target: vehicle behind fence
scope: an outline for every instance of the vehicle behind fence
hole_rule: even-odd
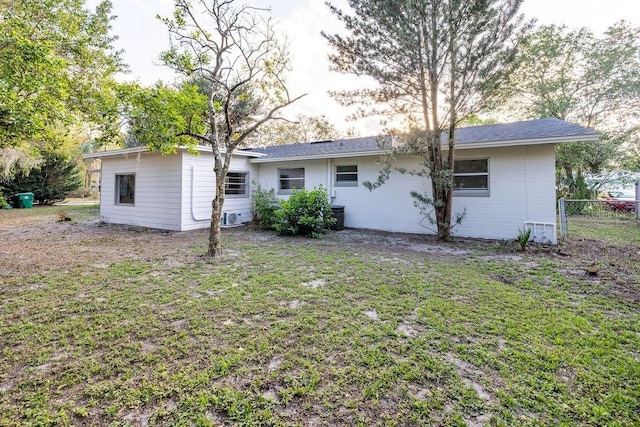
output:
[[[615,223],[617,221],[640,221],[640,201],[636,200],[629,201],[625,200],[624,201],[608,199],[600,200],[575,200],[562,198],[558,200],[558,205],[561,239],[566,241],[569,233],[568,223],[572,221],[590,222],[595,226],[606,223],[607,224]]]

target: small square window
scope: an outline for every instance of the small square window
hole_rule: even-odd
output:
[[[278,169],[279,173],[279,185],[278,192],[281,194],[290,194],[296,189],[305,189],[305,168],[282,168]]]
[[[228,172],[225,179],[225,195],[231,197],[248,197],[249,195],[248,187],[249,181],[248,176],[249,176],[248,172]]]
[[[335,186],[358,186],[358,169],[357,165],[337,165],[336,168],[335,182]]]
[[[123,174],[121,175],[116,175],[116,195],[115,193],[116,204],[121,205],[134,205],[135,197],[135,174]]]
[[[455,160],[454,164],[453,179],[453,185],[454,195],[461,196],[489,196],[489,178],[488,159],[470,159],[468,160]]]

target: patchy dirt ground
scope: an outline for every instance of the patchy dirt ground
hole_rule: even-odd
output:
[[[44,274],[48,271],[60,270],[79,265],[101,265],[128,259],[151,260],[162,258],[165,263],[183,264],[204,256],[209,229],[184,232],[175,232],[103,223],[94,216],[82,212],[69,214],[71,221],[60,221],[59,208],[49,214],[27,215],[22,210],[0,211],[1,259],[0,272],[4,278],[20,275]],[[346,247],[356,251],[360,248],[374,249],[383,257],[400,259],[404,251],[424,253],[426,257],[451,258],[470,256],[479,256],[486,261],[512,261],[534,266],[542,260],[552,260],[561,265],[559,273],[569,277],[585,277],[593,266],[597,266],[597,275],[590,276],[588,281],[607,294],[616,295],[632,303],[640,303],[640,247],[634,244],[627,245],[591,239],[574,239],[558,246],[530,245],[525,252],[518,252],[512,243],[471,239],[459,239],[450,243],[440,243],[432,236],[347,229],[339,232],[331,232],[317,243],[329,251],[342,250]],[[269,232],[258,231],[245,227],[223,229],[223,233],[243,241],[266,242],[285,238]],[[517,277],[497,277],[505,282],[516,281]],[[234,256],[228,251],[226,256]],[[188,251],[184,248],[196,248]]]
[[[546,292],[541,319],[523,329],[534,329],[557,301],[554,285],[571,294],[566,305],[556,311],[552,323],[583,300],[623,302],[596,313],[621,313],[623,321],[636,313],[640,297],[640,247],[581,238],[560,246],[531,246],[521,253],[509,242],[462,239],[442,244],[430,236],[351,230],[329,233],[321,240],[297,239],[243,227],[223,230],[228,247],[223,256],[231,282],[206,282],[213,270],[224,271],[224,265],[203,263],[208,231],[171,232],[101,223],[94,208],[58,208],[0,211],[0,295],[44,294],[44,277],[53,272],[65,272],[66,286],[61,286],[55,302],[42,313],[34,309],[51,300],[48,294],[31,307],[35,323],[44,319],[65,319],[68,337],[88,345],[62,346],[57,338],[48,340],[55,322],[43,322],[42,343],[31,339],[28,349],[19,333],[34,334],[29,322],[19,323],[22,300],[13,298],[16,307],[12,340],[6,339],[4,377],[0,372],[0,406],[18,408],[21,396],[35,396],[43,384],[52,384],[50,407],[55,409],[76,399],[79,408],[76,420],[97,420],[93,425],[105,425],[114,419],[140,426],[156,424],[161,413],[176,413],[186,409],[184,395],[192,385],[164,384],[165,375],[156,375],[155,363],[168,363],[174,372],[185,372],[185,379],[196,375],[191,368],[219,361],[229,375],[214,370],[204,391],[211,392],[211,384],[234,391],[233,399],[263,402],[280,406],[291,419],[307,420],[307,425],[355,425],[352,412],[360,405],[370,405],[371,420],[392,413],[410,400],[417,406],[430,404],[444,390],[456,399],[441,397],[442,406],[431,412],[434,425],[445,425],[444,417],[456,410],[460,394],[449,377],[459,377],[462,385],[473,392],[470,406],[484,405],[482,410],[467,411],[463,421],[470,426],[490,425],[490,409],[502,405],[498,392],[510,391],[514,371],[509,371],[510,382],[485,361],[486,352],[515,368],[522,361],[509,358],[540,344],[540,336],[515,342],[511,334],[494,336],[495,329],[473,327],[486,321],[503,328],[498,311],[514,305],[497,306],[493,297],[483,294],[485,281],[509,292],[511,284],[526,297],[513,313],[519,313]],[[80,265],[100,278],[108,266],[127,260],[148,261],[153,271],[139,272],[106,290],[97,285],[93,291],[76,290],[74,280],[83,274]],[[442,375],[432,384],[424,384],[425,371],[416,371],[416,382],[398,382],[398,372],[409,368],[407,354],[421,355],[433,343],[428,366],[440,360],[453,370],[435,369]],[[458,277],[466,284],[447,294],[449,283],[433,293],[420,282],[405,292],[405,281],[432,264],[434,277]],[[341,391],[347,400],[361,391],[378,397],[343,406],[333,402],[332,423],[321,424],[319,416],[329,410],[319,403]],[[94,384],[86,390],[84,377],[71,386],[59,383],[62,371],[83,374],[96,366],[107,372],[91,378]],[[236,363],[234,357],[267,332],[275,334],[253,357]],[[113,399],[94,387],[98,379],[121,391],[112,418],[105,416]],[[287,390],[298,392],[317,375],[325,389],[309,392],[309,401],[293,399]],[[362,379],[343,385],[334,379],[336,366],[349,366],[347,372],[363,372]],[[372,375],[382,372],[393,385],[385,395],[376,390]],[[234,291],[242,274],[261,278],[260,286]],[[293,286],[282,286],[284,276],[266,274],[274,263],[293,276]],[[152,388],[164,399],[143,405],[146,381],[154,381]],[[117,382],[132,363],[143,372],[130,383]],[[353,316],[331,318],[329,302],[340,305],[340,314],[357,305]],[[349,280],[358,276],[364,282],[374,275],[371,287],[352,291]],[[358,254],[342,264],[321,265],[325,254],[338,260],[345,254]],[[103,396],[96,408],[83,410],[92,392]],[[575,381],[573,370],[562,366],[558,378]],[[562,345],[540,347],[545,361],[550,351],[566,351]],[[302,271],[289,268],[310,248]],[[296,358],[317,361],[308,375],[305,364],[295,365]],[[471,322],[468,317],[483,300],[485,311]],[[104,284],[129,272],[125,267],[104,278]],[[206,412],[207,421],[224,425],[217,412]],[[75,330],[89,321],[96,324],[82,335]],[[383,290],[388,281],[395,280],[395,294]],[[217,294],[236,296],[217,305]],[[268,255],[253,258],[242,256],[245,251]],[[525,418],[544,421],[544,415],[526,414]],[[60,210],[67,209],[70,221],[61,221]],[[173,270],[166,282],[160,270]],[[196,278],[188,276],[192,268],[200,268]],[[598,275],[586,274],[595,263]],[[310,311],[314,304],[322,308],[321,314]],[[636,346],[630,345],[633,359],[637,360]],[[357,267],[362,260],[369,268],[361,271]],[[324,361],[325,352],[338,360]],[[345,326],[347,333],[330,334]],[[419,291],[422,306],[414,306]],[[478,349],[482,363],[472,357]],[[482,272],[465,278],[470,270]],[[351,339],[361,340],[355,350]],[[435,321],[448,315],[448,323]],[[157,298],[150,305],[145,296]],[[567,316],[565,326],[575,319]],[[274,344],[280,349],[269,353]]]

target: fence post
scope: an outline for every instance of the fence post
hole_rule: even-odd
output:
[[[561,197],[558,201],[558,206],[560,221],[560,229],[561,239],[566,242],[567,238],[567,220],[566,215],[565,198]]]
[[[640,179],[636,181],[636,220],[640,221]]]

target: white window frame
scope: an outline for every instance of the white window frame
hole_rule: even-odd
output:
[[[295,189],[305,189],[305,178],[306,172],[304,167],[284,167],[282,168],[278,168],[278,194],[292,194]],[[302,170],[302,177],[290,178],[282,178],[282,172],[288,170]],[[302,179],[302,187],[298,188],[299,187],[293,188],[282,188],[283,181],[291,182],[292,181],[297,181]]]
[[[225,198],[248,198],[250,193],[249,188],[250,179],[249,178],[249,171],[228,171],[225,180]],[[230,174],[235,174],[244,177],[244,182],[236,184],[238,189],[243,189],[243,193],[240,194],[236,193],[227,193],[228,188],[230,184],[229,182]]]
[[[334,176],[334,186],[339,187],[358,187],[358,164],[345,164],[343,165],[335,165]],[[355,175],[355,180],[340,181],[338,177],[344,177],[348,175]],[[355,168],[355,171],[340,171],[339,168]]]
[[[136,173],[119,173],[115,175],[115,205],[122,206],[135,206],[136,181]],[[121,179],[127,177],[132,177],[133,181],[132,196],[132,202],[125,202],[121,201],[121,193],[120,189],[121,185]]]
[[[490,196],[490,158],[460,158],[454,160],[454,167],[453,176],[454,182],[453,195],[455,196],[470,197],[486,197]],[[475,176],[486,176],[487,188],[455,188],[455,177],[472,177]],[[456,172],[455,167],[455,163],[460,161],[482,161],[482,160],[486,161],[486,172]]]

